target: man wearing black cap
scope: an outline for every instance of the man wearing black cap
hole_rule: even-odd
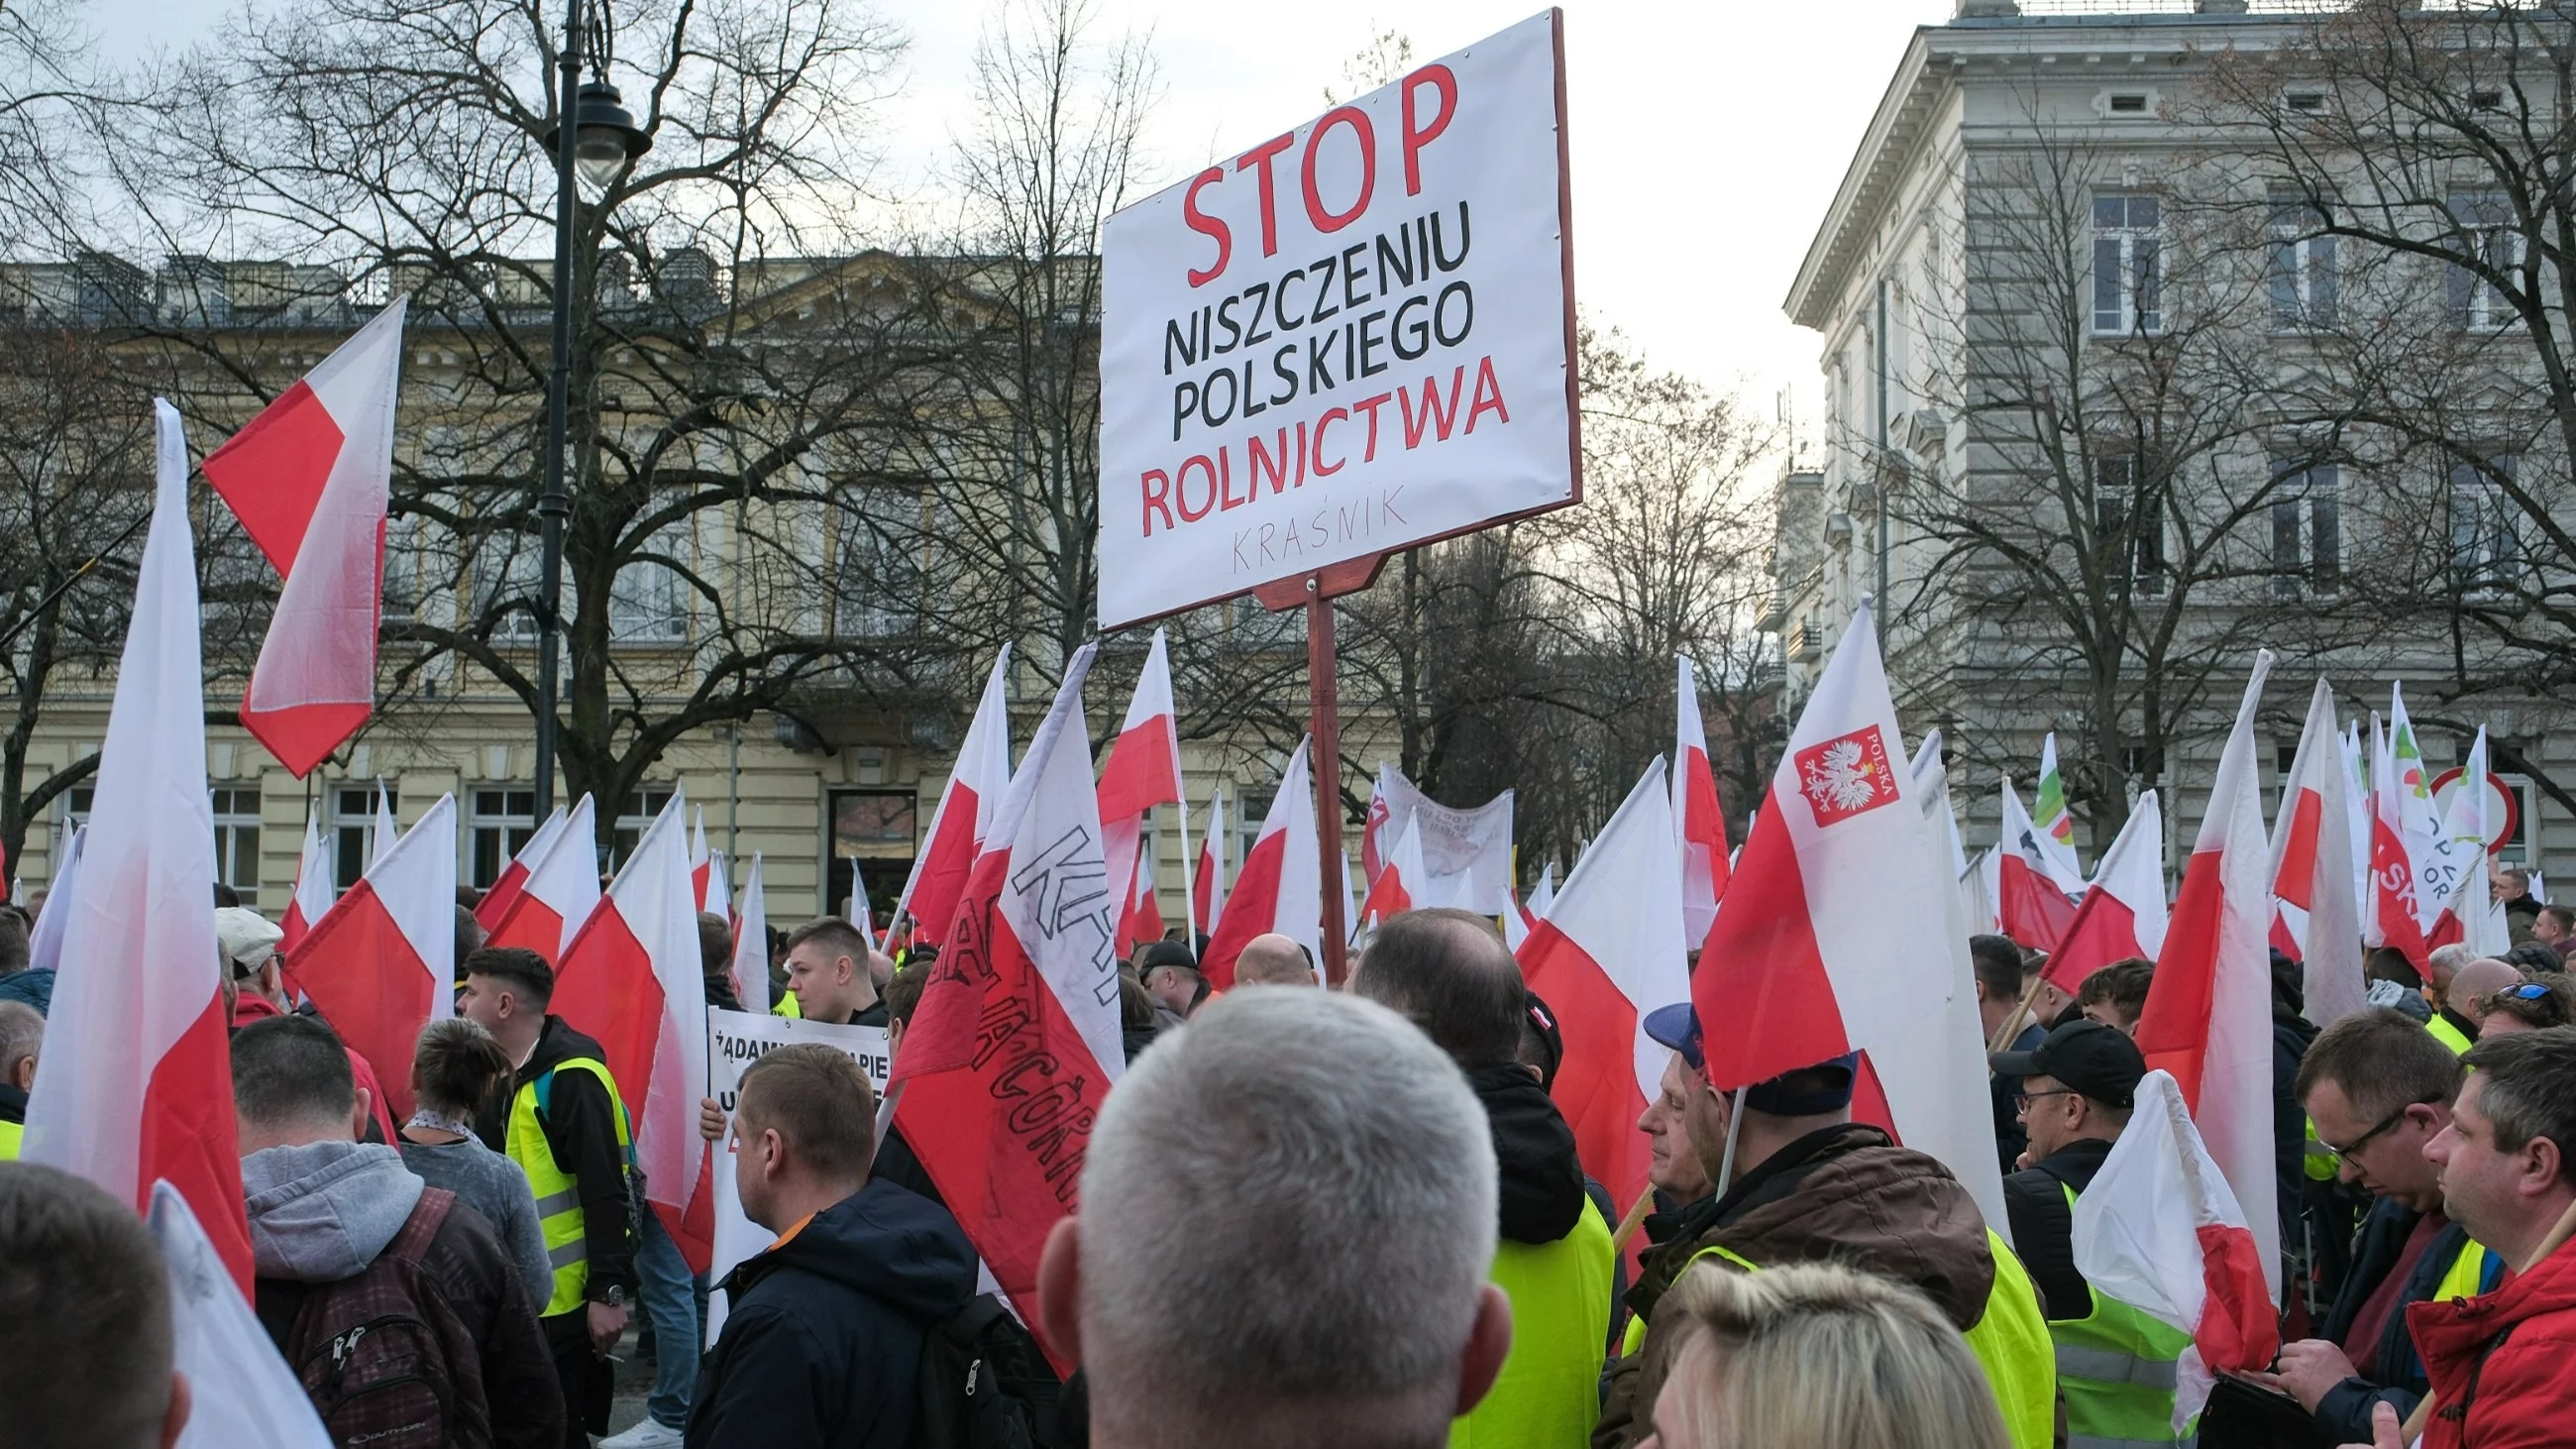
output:
[[[1175,941],[1158,941],[1147,946],[1138,959],[1138,979],[1154,1002],[1155,1030],[1159,1033],[1177,1028],[1207,995],[1207,986],[1188,944]]]
[[[2188,1337],[2094,1291],[2075,1265],[2072,1241],[2074,1203],[2093,1181],[2127,1123],[2145,1064],[2135,1041],[2116,1027],[2086,1018],[2060,1024],[2033,1050],[1996,1053],[1989,1059],[1996,1075],[2020,1078],[2016,1106],[2028,1140],[2019,1168],[2002,1183],[2015,1247],[2042,1294],[2066,1407],[2069,1443],[2169,1439],[2176,1360]]]
[[[1643,1024],[1648,1036],[1680,1053],[1689,1067],[1681,1113],[1692,1149],[1719,1192],[1685,1212],[1672,1239],[1646,1255],[1627,1303],[1636,1312],[1592,1442],[1599,1449],[1628,1449],[1646,1436],[1679,1331],[1680,1312],[1656,1312],[1669,1287],[1694,1262],[1711,1261],[1753,1271],[1772,1264],[1832,1260],[1912,1284],[1925,1293],[1965,1337],[1987,1375],[2015,1449],[2037,1449],[2052,1442],[2055,1396],[2052,1351],[2033,1288],[2011,1251],[1989,1228],[1964,1186],[1933,1157],[1897,1146],[1882,1129],[1850,1121],[1857,1056],[1842,1056],[1731,1092],[1716,1092],[1706,1080],[1698,1021],[1688,1003],[1649,1012]]]

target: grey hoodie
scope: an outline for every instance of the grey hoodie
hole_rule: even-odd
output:
[[[390,1146],[342,1141],[265,1148],[240,1159],[256,1273],[259,1277],[310,1283],[337,1282],[362,1272],[397,1236],[427,1185]]]

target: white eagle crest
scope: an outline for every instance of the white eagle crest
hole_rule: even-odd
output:
[[[1859,739],[1844,739],[1833,742],[1807,764],[1805,788],[1820,809],[1846,814],[1865,808],[1877,798],[1880,788],[1876,766],[1868,757]]]

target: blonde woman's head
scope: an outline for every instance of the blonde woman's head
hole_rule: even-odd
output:
[[[1905,1285],[1841,1266],[1814,1263],[1741,1274],[1705,1262],[1683,1275],[1668,1296],[1682,1316],[1683,1329],[1654,1410],[1657,1449],[2005,1449],[2009,1442],[1988,1381],[1962,1336],[1925,1296]]]

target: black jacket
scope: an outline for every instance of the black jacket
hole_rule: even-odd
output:
[[[2074,1264],[2071,1245],[2072,1213],[2063,1189],[2083,1193],[2108,1157],[2111,1141],[2085,1138],[2068,1144],[2035,1166],[2005,1176],[2003,1192],[2015,1252],[2042,1294],[2045,1318],[2062,1321],[2083,1319],[2093,1311],[2089,1286]]]
[[[29,1095],[11,1084],[0,1082],[0,1122],[24,1124]]]
[[[1573,1133],[1543,1086],[1524,1067],[1514,1065],[1469,1069],[1466,1074],[1472,1090],[1486,1111],[1500,1173],[1499,1226],[1502,1238],[1535,1246],[1561,1240],[1577,1226],[1588,1196]]]
[[[2275,1146],[2276,1223],[2283,1224],[2284,1254],[2302,1219],[2305,1178],[2305,1131],[2308,1120],[2293,1086],[2306,1050],[2319,1034],[2319,1028],[2299,1014],[2296,1006],[2276,998],[2273,1016],[2273,1115]]]
[[[684,1437],[688,1449],[903,1449],[911,1443],[917,1417],[920,1358],[927,1333],[973,1299],[977,1258],[947,1212],[889,1181],[871,1180],[858,1192],[811,1218],[775,1245],[738,1265],[720,1285],[732,1304],[718,1341],[703,1361]]]
[[[612,1286],[624,1289],[630,1300],[639,1286],[633,1265],[633,1232],[625,1154],[618,1145],[614,1102],[595,1074],[579,1071],[558,1075],[547,1090],[538,1122],[558,1165],[575,1178],[582,1211],[588,1264],[587,1298],[600,1302]],[[508,1093],[498,1097],[476,1120],[477,1136],[492,1150],[507,1153],[507,1117],[518,1090],[570,1058],[585,1057],[605,1062],[603,1047],[549,1014],[530,1058],[515,1074]]]
[[[2358,1374],[2329,1390],[2314,1412],[2318,1427],[2337,1443],[2368,1443],[2373,1404],[2385,1400],[2405,1419],[2427,1392],[2427,1378],[2407,1324],[2406,1306],[2427,1299],[2469,1236],[2465,1228],[2450,1222],[2438,1231],[2405,1282],[2371,1352],[2355,1358]],[[2349,1333],[2367,1300],[2394,1268],[2421,1215],[2392,1200],[2379,1199],[2364,1219],[2347,1279],[2318,1330],[2317,1337],[2338,1343]]]
[[[2015,1172],[2017,1160],[2027,1145],[2026,1132],[2019,1119],[2017,1098],[2024,1078],[1995,1074],[1990,1077],[1990,1092],[1998,1157],[2002,1172],[2009,1174]],[[2046,1038],[2048,1029],[2033,1021],[2008,1046],[2014,1052],[2033,1052]]]

